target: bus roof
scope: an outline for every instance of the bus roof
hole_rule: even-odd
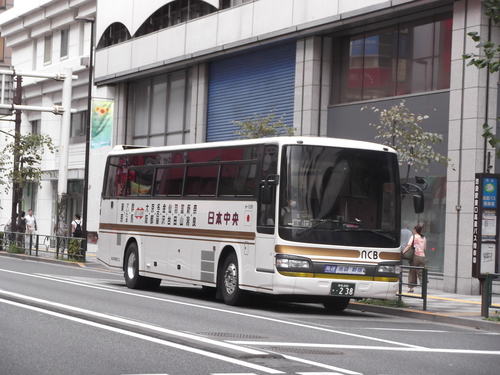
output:
[[[338,147],[389,152],[394,153],[397,151],[388,146],[376,143],[370,142],[346,139],[325,137],[289,136],[283,137],[264,138],[244,140],[237,140],[213,142],[175,145],[173,146],[160,146],[156,147],[140,146],[116,145],[110,153],[110,155],[132,154],[141,154],[149,152],[165,152],[181,150],[193,150],[215,148],[235,147],[249,145],[272,144],[278,144],[279,146],[288,145],[309,145],[331,147]]]

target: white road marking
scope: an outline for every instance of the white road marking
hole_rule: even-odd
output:
[[[451,349],[424,347],[417,347],[413,348],[403,347],[384,347],[378,346],[356,345],[325,344],[296,343],[282,342],[252,341],[247,341],[231,340],[227,341],[237,345],[241,345],[264,346],[262,347],[272,346],[310,348],[348,349],[367,350],[380,350],[397,351],[420,352],[445,353],[458,354],[471,354],[500,355],[500,351],[488,350]]]
[[[198,349],[152,337],[145,335],[112,327],[102,324],[85,320],[80,318],[70,316],[36,307],[22,304],[7,300],[0,300],[0,302],[27,309],[65,319],[87,325],[136,338],[185,351],[219,360],[265,372],[271,374],[280,374],[284,373],[281,371],[258,365],[243,361],[237,359]],[[129,322],[132,324],[138,324],[135,322]],[[111,316],[106,316],[109,318],[115,318]]]
[[[76,307],[27,296],[16,293],[0,290],[0,295],[6,295],[34,302],[80,313],[97,318],[111,320],[116,322],[148,329],[170,335],[221,347],[234,350],[253,355],[265,355],[269,353],[263,351],[241,347],[227,342],[219,341],[183,332],[176,331],[145,323],[130,320],[116,316],[101,313]]]
[[[413,345],[395,341],[376,338],[363,335],[345,332],[332,329],[288,321],[245,313],[237,311],[233,311],[212,307],[200,305],[151,296],[138,294],[122,290],[117,290],[104,287],[99,285],[83,284],[72,281],[40,275],[27,274],[20,272],[0,269],[0,271],[38,278],[80,286],[90,288],[142,298],[165,302],[184,306],[188,306],[223,313],[237,315],[255,319],[264,320],[281,324],[288,325],[337,334],[375,341],[412,348],[420,348],[420,346]]]
[[[432,330],[414,329],[412,328],[411,332],[415,332],[434,333],[453,333],[453,332],[442,330]],[[362,328],[365,330],[373,330],[392,331],[401,331],[408,332],[408,330],[407,328],[403,329],[391,328]]]
[[[360,373],[356,372],[337,367],[324,364],[300,358],[287,355],[284,355],[285,358],[291,360],[311,365],[322,368],[328,369],[330,370],[341,371],[342,373],[341,375],[347,374],[352,375],[363,375]],[[331,373],[309,373],[312,374],[333,374]]]

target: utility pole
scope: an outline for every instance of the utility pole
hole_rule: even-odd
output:
[[[11,232],[17,231],[17,214],[21,212],[21,206],[22,192],[19,182],[19,175],[22,170],[22,162],[20,158],[21,124],[22,110],[31,111],[50,112],[56,115],[63,115],[63,125],[61,131],[63,138],[65,142],[62,148],[64,154],[60,162],[60,172],[65,184],[67,184],[67,171],[69,139],[69,131],[71,120],[71,114],[77,111],[71,109],[72,80],[78,79],[78,76],[72,74],[72,68],[64,68],[64,73],[49,74],[34,72],[23,72],[12,70],[0,70],[2,86],[0,88],[0,110],[10,110],[15,111],[15,122],[13,166],[12,198],[11,223]],[[22,76],[41,78],[53,79],[57,81],[64,81],[63,92],[63,106],[46,107],[22,105]],[[15,77],[16,85],[15,95],[11,104],[5,104],[6,78],[6,75]],[[66,187],[61,189],[66,196]]]
[[[56,232],[58,236],[62,236],[71,235],[68,230],[66,217],[67,205],[68,164],[69,152],[69,144],[71,121],[71,111],[65,111],[62,115],[61,130],[60,153],[58,188],[58,206],[59,208],[56,226],[57,226]],[[72,68],[66,67],[63,71],[64,76],[62,104],[63,108],[71,108],[72,90]]]
[[[15,118],[15,131],[14,138],[15,136],[14,161],[13,167],[14,169],[14,176],[12,196],[11,224],[11,232],[13,233],[17,231],[17,213],[20,212],[20,208],[17,207],[18,203],[20,204],[20,193],[19,184],[16,178],[19,171],[19,164],[20,160],[19,149],[20,136],[21,124],[21,116],[22,112],[20,109],[16,109]],[[21,105],[22,99],[22,76],[18,75],[16,77],[16,91],[14,99],[14,104]]]

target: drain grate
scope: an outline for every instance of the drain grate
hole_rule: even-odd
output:
[[[261,349],[275,352],[290,353],[298,354],[319,355],[342,355],[345,353],[327,349],[303,348],[295,347],[260,347]]]
[[[237,333],[217,332],[198,332],[197,334],[206,336],[217,337],[229,338],[260,339],[267,339],[267,337],[260,336],[256,335],[246,334]]]

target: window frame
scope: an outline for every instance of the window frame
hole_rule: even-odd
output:
[[[342,105],[370,100],[376,100],[416,94],[426,94],[434,91],[449,90],[451,80],[437,77],[448,69],[452,61],[445,61],[447,55],[446,51],[451,50],[451,42],[446,39],[446,28],[439,29],[439,25],[443,25],[453,19],[453,14],[449,11],[431,16],[411,19],[406,22],[401,21],[382,27],[377,27],[365,29],[360,32],[339,34],[333,38],[333,56],[341,56],[332,61],[332,78],[330,98],[330,105]],[[425,79],[417,81],[413,73],[414,65],[423,59],[415,56],[415,50],[418,46],[414,38],[415,29],[427,25],[432,25],[432,55],[425,58],[432,60],[425,65]],[[377,52],[374,56],[378,59],[378,64],[373,65],[379,69],[379,78],[383,83],[382,68],[386,66],[390,69],[387,76],[392,78],[385,84],[381,84],[372,88],[366,84],[368,74],[373,80],[373,74],[367,69],[373,69],[370,64],[371,53],[365,54],[370,47],[366,42],[369,38],[377,37],[392,40],[387,36],[393,32],[392,42],[387,49],[393,52],[385,55],[381,50],[384,46],[382,39],[379,39]],[[357,55],[352,54],[353,42],[358,39],[363,41],[362,46],[358,48],[361,54],[357,65],[353,66],[353,60]],[[389,65],[384,65],[384,57],[389,59]],[[353,69],[359,69],[358,74],[352,73]],[[404,80],[400,77],[402,70],[405,75]],[[404,31],[411,29],[410,34]],[[357,75],[359,83],[354,79]],[[436,43],[440,44],[438,51]],[[406,35],[405,40],[401,40]],[[406,53],[409,57],[404,57]]]
[[[202,199],[225,200],[253,200],[257,198],[260,174],[256,172],[262,167],[263,145],[247,145],[239,147],[235,146],[223,148],[222,152],[229,150],[234,150],[233,155],[238,154],[242,156],[226,160],[219,159],[194,162],[190,162],[187,158],[188,153],[195,150],[189,149],[175,151],[175,154],[182,155],[182,160],[171,157],[174,152],[169,151],[152,154],[149,150],[141,154],[126,154],[109,156],[106,162],[106,169],[103,190],[103,199],[190,199],[197,200]],[[221,184],[223,183],[222,171],[225,166],[235,166],[238,173],[234,178],[234,182],[241,182],[243,176],[250,189],[235,190],[234,194],[222,194]],[[130,178],[136,174],[130,171],[140,171],[145,169],[153,169],[151,184],[148,194],[132,194]],[[200,186],[198,190],[194,191],[188,180],[188,173],[196,169],[200,169],[199,180]],[[221,149],[204,148],[196,150],[204,152],[208,155]],[[120,184],[121,195],[112,193],[118,187],[114,184]],[[112,169],[115,169],[116,179],[110,180]],[[208,186],[210,181],[215,181],[215,191],[211,193],[214,189],[213,184],[209,190]],[[245,175],[239,173],[245,168],[249,172]],[[170,186],[170,180],[175,180],[175,186]],[[202,190],[205,181],[207,185],[207,190]],[[212,175],[216,169],[216,176]],[[178,179],[182,174],[182,180]]]
[[[48,65],[52,63],[52,59],[53,41],[53,34],[49,34],[44,36],[44,65]]]
[[[5,38],[0,36],[0,62],[5,62]]]
[[[40,134],[41,132],[41,120],[39,119],[35,119],[37,120],[33,120],[29,121],[31,128],[31,133],[34,134]]]
[[[127,121],[127,128],[132,129],[131,140],[132,144],[147,146],[159,146],[189,143],[190,139],[191,127],[190,121],[191,115],[192,70],[188,69],[158,76],[139,81],[133,82],[129,85],[129,91],[130,95],[128,99],[129,106],[131,113]],[[173,108],[178,108],[178,106],[172,105],[171,99],[180,99],[173,95],[172,83],[175,77],[183,74],[182,114],[180,114],[182,125],[180,128],[168,122],[173,112],[168,112]],[[159,87],[165,85],[166,94],[164,103],[162,104],[156,101],[155,88]],[[154,115],[154,107],[160,108],[164,108],[163,114],[164,118],[156,119]],[[138,110],[143,111],[143,119],[138,118]],[[141,94],[139,96],[137,87],[142,86]],[[162,124],[157,129],[153,129],[153,125]],[[180,142],[170,141],[173,139],[180,139]],[[141,123],[141,127],[134,126],[139,122]],[[145,133],[137,134],[138,130]],[[139,102],[139,100],[147,102]]]
[[[85,110],[76,112],[71,114],[70,131],[70,144],[81,143],[86,142],[86,134],[88,117],[88,111],[86,108]],[[75,126],[77,122],[82,125],[78,127],[79,129],[79,134],[74,134],[77,130]]]
[[[61,59],[65,59],[69,58],[69,38],[70,28],[68,27],[60,30],[60,57]]]

